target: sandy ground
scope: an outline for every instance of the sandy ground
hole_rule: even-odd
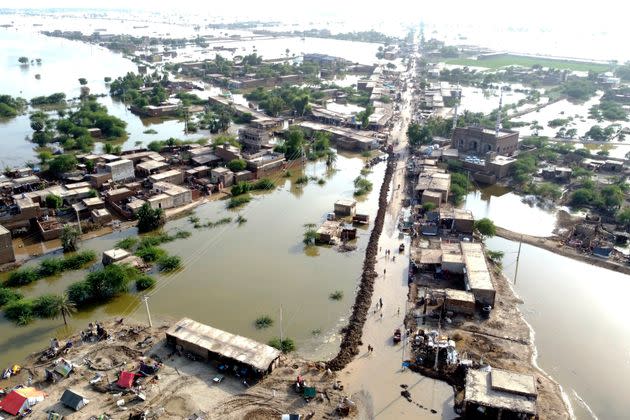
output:
[[[44,418],[50,410],[71,418],[87,418],[104,414],[116,419],[126,419],[132,414],[143,412],[150,418],[171,419],[180,419],[203,413],[209,419],[278,419],[280,414],[297,413],[306,416],[312,413],[312,418],[339,418],[334,411],[346,395],[343,390],[335,389],[337,375],[326,371],[322,364],[291,357],[281,356],[280,365],[272,374],[253,386],[246,386],[236,377],[227,374],[220,384],[213,383],[213,378],[219,373],[212,364],[204,361],[193,361],[186,357],[174,354],[173,350],[165,346],[165,332],[167,325],[151,329],[141,325],[118,325],[113,322],[106,322],[105,327],[111,336],[108,340],[96,343],[83,342],[76,336],[72,339],[76,344],[64,358],[75,365],[74,371],[66,378],[55,383],[45,382],[44,368],[50,367],[52,363],[39,361],[41,353],[32,355],[25,364],[21,374],[1,383],[5,388],[27,383],[29,376],[33,378],[33,386],[46,392],[48,397],[34,407],[32,418]],[[104,385],[117,381],[120,370],[137,371],[142,360],[161,360],[163,364],[157,375],[148,377],[135,391],[143,393],[147,398],[143,401],[137,399],[134,393],[122,393],[120,389],[104,392]],[[61,396],[66,389],[72,389],[91,401],[77,413],[59,403]],[[293,386],[297,376],[302,374],[308,386],[315,386],[318,391],[317,397],[309,402],[294,391]],[[98,374],[104,377],[99,383],[100,390],[88,382]],[[116,402],[123,399],[126,403],[119,407]]]

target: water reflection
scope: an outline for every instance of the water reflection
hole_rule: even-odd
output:
[[[534,329],[539,364],[563,386],[571,401],[577,418],[583,419],[593,417],[579,399],[582,398],[598,418],[627,418],[627,393],[630,388],[630,328],[627,322],[627,297],[630,293],[630,283],[627,275],[594,266],[524,244],[521,250],[518,277],[515,288],[518,294],[524,301],[522,313]],[[510,279],[514,277],[517,243],[500,238],[492,238],[486,241],[490,249],[504,251],[503,269]]]
[[[466,197],[463,207],[471,211],[476,219],[487,217],[492,220],[496,225],[519,233],[542,237],[551,236],[557,225],[557,209],[545,209],[523,202],[522,196],[509,192],[508,188],[494,185],[470,192]]]
[[[304,173],[326,175],[327,181],[324,187],[312,182],[299,188],[299,193],[289,187],[301,171],[296,171],[290,179],[275,178],[280,186],[274,191],[255,194],[252,202],[235,211],[226,210],[226,201],[213,201],[197,208],[193,213],[202,220],[215,220],[239,214],[248,220],[243,225],[233,223],[213,229],[194,229],[187,217],[167,223],[166,230],[184,229],[192,232],[191,238],[162,245],[168,252],[183,257],[184,269],[170,275],[158,275],[157,293],[151,296],[150,303],[155,322],[185,316],[263,341],[278,334],[278,329],[256,330],[252,321],[262,314],[271,314],[275,319],[281,304],[285,311],[284,332],[295,339],[301,350],[315,357],[323,357],[335,351],[338,341],[336,333],[341,319],[347,316],[360,272],[363,254],[369,235],[362,229],[356,243],[357,251],[341,253],[331,247],[313,247],[305,250],[302,242],[303,224],[323,221],[337,199],[352,197],[353,181],[359,174],[364,160],[355,156],[338,155],[335,171],[327,171],[323,162],[307,162]],[[18,328],[2,317],[0,326],[0,366],[21,360],[26,354],[44,346],[63,322],[59,320],[37,320],[30,326]],[[136,318],[143,322],[147,317],[134,291],[109,302],[77,313],[70,321],[71,328],[84,327],[87,322],[110,317]],[[28,298],[47,293],[59,293],[86,275],[86,271],[72,271],[58,277],[40,281],[20,289]],[[375,166],[369,178],[374,184],[374,190],[358,206],[357,212],[368,213],[373,221],[376,212],[378,189],[386,166],[382,163]],[[82,242],[82,249],[94,249],[98,254],[113,247],[118,240],[137,234],[135,228]],[[327,296],[334,290],[342,290],[347,299],[332,303]],[[322,334],[315,337],[310,331],[320,329]],[[39,263],[40,258],[28,264]]]

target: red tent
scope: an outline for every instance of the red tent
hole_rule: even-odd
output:
[[[14,390],[7,395],[5,399],[0,402],[0,408],[6,412],[16,417],[23,409],[28,408],[28,398],[19,394]]]
[[[122,388],[131,388],[133,384],[133,382],[135,378],[135,374],[131,372],[123,371],[120,374],[118,382],[117,380],[117,385]]]

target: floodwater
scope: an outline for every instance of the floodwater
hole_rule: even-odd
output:
[[[0,93],[27,98],[64,91],[68,98],[77,98],[80,93],[79,77],[86,77],[92,95],[108,94],[108,88],[103,79],[107,76],[114,78],[136,70],[135,64],[118,54],[101,47],[80,42],[43,36],[37,33],[31,27],[21,26],[19,31],[15,28],[0,28],[0,66],[3,76],[0,80]],[[184,134],[184,120],[153,118],[141,118],[131,113],[124,104],[108,96],[97,99],[114,115],[126,121],[129,135],[121,146],[126,149],[139,145],[145,145],[154,140],[163,140],[172,137],[184,140],[194,140],[211,137],[207,131]],[[251,43],[243,42],[243,48],[257,47],[258,53],[269,57],[284,55],[287,47],[299,52],[319,52],[342,56],[353,61],[372,63],[379,44],[310,38],[302,41],[298,38],[285,38]],[[0,157],[1,166],[19,166],[28,161],[37,161],[36,152],[27,137],[32,134],[28,114],[11,119],[0,119],[0,128],[7,151]],[[17,62],[20,56],[43,59],[41,65],[22,66]],[[206,91],[198,93],[201,97],[219,94],[221,89],[208,87]],[[239,94],[233,95],[234,101],[246,105],[247,101]],[[65,19],[59,19],[63,24],[54,27],[67,28]],[[148,130],[155,130],[156,134],[144,133]],[[40,74],[41,79],[36,79],[35,74]],[[233,126],[232,132],[239,127]]]
[[[630,328],[627,321],[627,297],[630,293],[630,284],[628,276],[561,256],[523,243],[515,289],[525,303],[519,308],[534,330],[539,366],[559,382],[568,396],[578,419],[600,418],[605,419],[616,419],[627,418],[628,401],[627,396],[630,389]],[[518,243],[499,238],[487,239],[489,249],[504,251],[504,271],[511,280],[514,276]]]
[[[335,352],[339,343],[338,330],[348,315],[360,275],[363,258],[369,235],[369,228],[359,228],[356,251],[341,253],[330,247],[317,247],[305,250],[302,240],[303,225],[307,223],[321,223],[337,199],[353,197],[353,179],[359,175],[365,159],[355,156],[338,155],[335,171],[329,172],[323,162],[307,163],[304,174],[327,179],[324,186],[311,181],[306,187],[297,187],[294,182],[300,171],[292,170],[293,178],[276,178],[279,187],[273,192],[256,195],[254,200],[238,211],[226,210],[224,201],[211,202],[198,207],[193,213],[203,221],[215,221],[225,217],[244,216],[248,221],[241,226],[233,223],[213,229],[195,229],[186,217],[166,224],[167,231],[179,229],[191,231],[192,237],[163,245],[168,252],[182,257],[184,269],[172,275],[155,275],[159,282],[149,294],[153,319],[176,319],[186,316],[222,329],[264,341],[280,335],[279,310],[283,310],[282,332],[295,340],[301,353],[313,357],[325,357]],[[8,365],[45,346],[51,337],[63,333],[62,320],[37,320],[27,327],[18,327],[0,317],[0,366]],[[81,311],[70,321],[71,329],[83,327],[90,321],[113,317],[131,317],[144,321],[146,316],[135,292],[89,310]],[[28,297],[35,297],[45,293],[58,293],[85,276],[86,271],[74,271],[57,278],[47,278],[19,290]],[[379,187],[385,170],[382,162],[368,176],[375,188],[367,197],[358,200],[358,211],[375,217]],[[86,241],[80,245],[82,249],[94,249],[100,257],[102,251],[112,248],[117,240],[137,234],[135,228]],[[254,319],[267,313],[276,321],[272,328],[258,331],[254,326]],[[329,300],[329,293],[340,289],[345,297],[340,301]],[[28,264],[35,264],[43,258],[37,258]]]
[[[499,107],[500,94],[498,89],[483,89],[478,87],[462,86],[461,89],[461,103],[459,107],[459,112],[463,112],[465,110],[472,112],[482,112],[487,115]],[[526,94],[513,91],[505,91],[503,94],[503,104],[505,105],[516,104],[520,99],[525,99],[527,95]]]
[[[1,28],[0,33],[0,66],[4,74],[0,81],[0,93],[23,97],[27,99],[37,96],[63,92],[70,98],[78,97],[80,93],[79,77],[86,77],[92,94],[108,94],[108,88],[103,80],[105,76],[115,78],[135,69],[135,65],[128,60],[103,48],[75,41],[48,37],[30,32],[17,32],[13,29]],[[128,111],[124,104],[107,96],[97,99],[107,107],[110,113],[126,121],[129,136],[123,144],[123,148],[131,148],[138,142],[145,144],[153,140],[162,140],[171,137],[194,140],[204,136],[208,138],[208,133],[195,133],[184,135],[184,123],[175,119],[165,120],[157,118],[141,118]],[[32,134],[28,115],[22,115],[12,119],[0,119],[0,131],[6,151],[0,159],[2,165],[20,165],[29,160],[36,161],[34,146],[26,137]],[[42,58],[42,65],[20,66],[17,60],[22,55],[32,58]],[[158,134],[143,134],[148,129],[154,129]],[[35,74],[41,74],[41,80],[35,79]],[[86,67],[86,60],[94,64]]]
[[[507,188],[496,185],[471,191],[466,197],[463,207],[471,211],[476,219],[487,217],[492,220],[496,225],[519,233],[542,237],[551,236],[557,224],[557,209],[546,209],[523,202],[523,197],[513,193]]]

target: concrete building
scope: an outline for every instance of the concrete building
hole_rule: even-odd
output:
[[[467,418],[484,411],[484,418],[499,418],[531,419],[536,418],[537,410],[536,404],[537,396],[536,384],[533,376],[499,369],[493,368],[489,370],[481,370],[469,369],[466,376],[465,385],[465,392],[463,408]]]
[[[152,160],[153,159],[149,159],[136,165],[136,170],[139,176],[147,177],[156,173],[163,169],[168,168],[169,165],[165,162]]]
[[[132,161],[127,159],[123,159],[116,161],[105,164],[105,168],[106,172],[110,173],[113,181],[116,182],[121,182],[131,180],[135,178],[134,165]]]
[[[190,189],[177,185],[166,182],[158,182],[153,185],[153,192],[157,194],[149,198],[148,201],[152,208],[168,209],[185,205],[192,202],[192,193]]]
[[[491,275],[486,260],[481,243],[461,242],[460,244],[466,268],[465,277],[466,289],[472,292],[475,297],[475,300],[484,305],[494,306],[496,293],[493,285]]]
[[[334,204],[334,211],[336,215],[341,216],[354,216],[356,213],[356,204],[357,204],[356,200],[350,199],[339,199]]]
[[[175,169],[164,172],[155,174],[148,177],[148,181],[153,185],[157,183],[163,182],[167,182],[169,183],[178,185],[183,184],[184,180],[184,172],[178,169]]]
[[[460,290],[452,289],[445,289],[445,295],[444,302],[445,310],[467,315],[473,315],[475,311],[475,299],[472,293]]]
[[[15,256],[13,248],[11,234],[9,230],[4,227],[5,226],[0,225],[0,264],[9,263],[15,261]]]
[[[461,153],[466,153],[478,155],[484,155],[489,152],[495,152],[500,155],[510,156],[515,153],[518,147],[518,132],[509,130],[501,129],[497,135],[496,131],[487,128],[470,126],[465,128],[459,127],[454,130],[452,138],[452,145],[458,149]]]
[[[425,192],[439,193],[439,202],[435,203],[438,205],[447,202],[450,190],[451,175],[447,173],[433,172],[420,172],[417,183],[415,188],[417,197],[421,199],[423,203],[428,202],[433,202],[437,201],[437,194],[430,194],[424,195]]]
[[[234,173],[227,168],[223,167],[219,167],[211,170],[210,175],[211,173],[211,182],[215,184],[222,184],[223,188],[231,186],[234,182]]]
[[[246,127],[239,130],[238,134],[239,138],[239,142],[243,145],[244,149],[255,153],[261,150],[261,149],[269,144],[270,137],[266,131],[261,129],[257,129],[252,127]]]
[[[103,252],[102,261],[102,265],[106,266],[121,260],[130,256],[131,254],[127,251],[123,249],[119,248],[113,248],[115,249],[108,250]]]

